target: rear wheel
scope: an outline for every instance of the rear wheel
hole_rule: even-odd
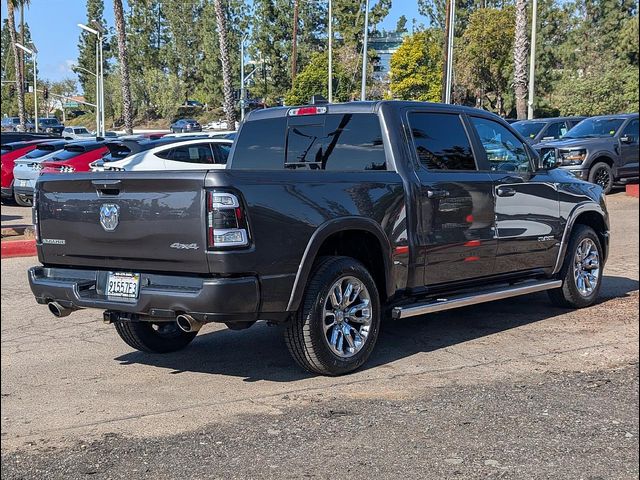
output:
[[[589,173],[589,181],[598,185],[602,187],[605,194],[609,194],[613,186],[614,181],[614,177],[612,168],[607,163],[601,162],[597,162],[591,169]]]
[[[188,345],[195,337],[198,332],[184,332],[178,327],[176,322],[156,322],[158,323],[143,321],[117,321],[115,327],[117,332],[124,342],[133,348],[144,352],[155,353],[167,353],[182,349]]]
[[[368,271],[361,263],[350,257],[323,257],[316,265],[308,283],[300,309],[285,330],[285,341],[294,360],[303,368],[311,372],[326,375],[339,375],[348,373],[360,367],[369,357],[376,343],[380,324],[380,302],[376,285]]]
[[[602,249],[599,238],[593,229],[585,225],[577,225],[574,229],[566,254],[565,262],[560,273],[560,279],[564,282],[561,288],[547,291],[552,302],[558,306],[570,308],[582,308],[592,305],[597,299],[601,286],[603,268],[602,261]]]

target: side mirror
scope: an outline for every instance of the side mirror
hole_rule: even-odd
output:
[[[634,138],[630,136],[626,135],[623,136],[619,138],[621,143],[629,144],[634,143]]]
[[[539,168],[547,170],[555,169],[561,165],[561,161],[557,158],[555,149],[550,149],[540,154]]]

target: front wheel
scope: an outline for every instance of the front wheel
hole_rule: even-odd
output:
[[[613,187],[614,180],[613,169],[607,163],[601,162],[597,162],[591,169],[589,173],[589,181],[598,185],[602,187],[605,194],[610,193]]]
[[[375,283],[366,268],[358,261],[349,257],[323,257],[316,264],[305,292],[300,309],[285,330],[285,341],[294,360],[303,368],[314,373],[333,376],[348,373],[360,367],[369,357],[376,343],[380,324],[380,301]]]
[[[560,274],[560,278],[563,282],[563,287],[547,291],[553,304],[561,307],[572,308],[582,308],[592,305],[596,300],[600,291],[603,271],[602,258],[602,249],[599,238],[593,229],[585,225],[576,225],[573,232],[567,249],[565,261]]]
[[[156,322],[158,323],[143,321],[117,321],[115,327],[117,332],[123,341],[133,348],[144,352],[153,353],[166,353],[179,350],[187,346],[195,337],[198,332],[185,332],[180,329],[176,322]]]

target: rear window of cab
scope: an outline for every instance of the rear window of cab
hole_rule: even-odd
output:
[[[293,117],[281,117],[247,122],[242,128],[242,132],[236,139],[237,143],[230,168],[239,169],[273,170],[278,169],[303,170],[355,171],[386,170],[386,159],[379,120],[376,114],[349,113],[345,114],[324,114]]]

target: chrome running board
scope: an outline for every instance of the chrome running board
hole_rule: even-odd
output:
[[[424,303],[419,303],[393,308],[392,315],[393,319],[398,319],[442,311],[476,304],[518,296],[561,287],[563,281],[557,280],[529,282],[504,288],[489,290],[474,294],[465,294],[457,295],[446,298],[440,298]]]

